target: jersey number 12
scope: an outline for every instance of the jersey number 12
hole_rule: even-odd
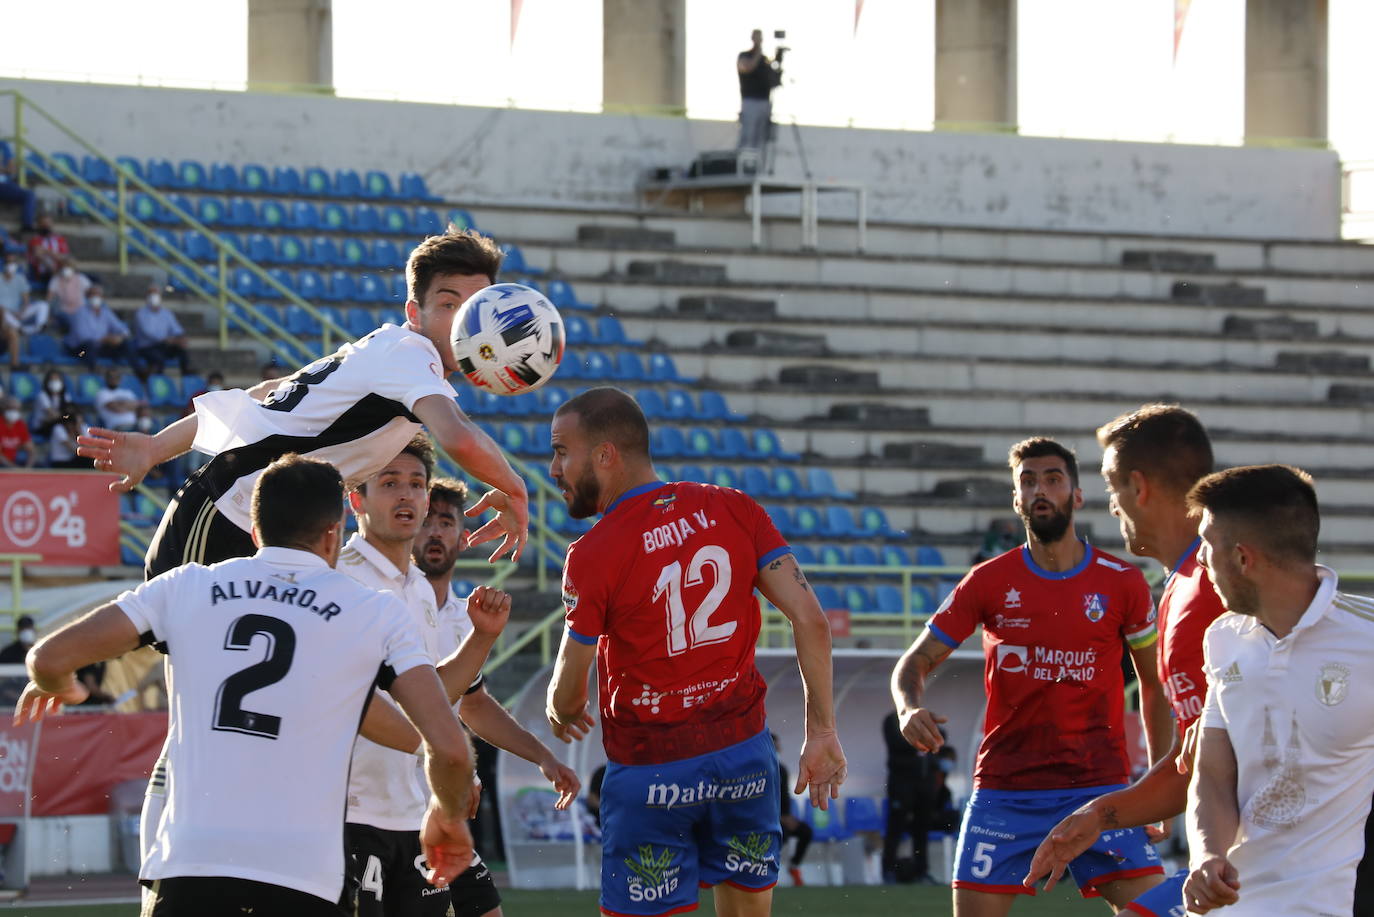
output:
[[[731,580],[729,556],[725,549],[716,545],[707,545],[698,550],[689,562],[684,579],[681,562],[675,561],[661,569],[652,601],[666,597],[669,655],[679,655],[689,649],[727,641],[736,630],[737,622],[731,621],[711,625],[710,619],[728,593]],[[714,584],[688,619],[682,596],[682,586],[698,586],[704,583],[703,571],[708,567],[712,568]]]

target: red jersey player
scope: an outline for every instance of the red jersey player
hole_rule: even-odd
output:
[[[1207,688],[1203,672],[1203,633],[1224,608],[1204,568],[1198,564],[1198,520],[1190,515],[1185,497],[1194,484],[1212,471],[1213,453],[1208,435],[1195,415],[1176,405],[1152,404],[1114,419],[1097,430],[1098,443],[1104,448],[1102,469],[1113,514],[1118,517],[1126,547],[1134,555],[1152,557],[1171,570],[1159,607],[1158,624],[1160,635],[1159,674],[1170,701],[1177,725],[1173,749],[1134,785],[1090,801],[1059,823],[1040,845],[1025,880],[1029,885],[1049,875],[1051,888],[1067,864],[1104,831],[1168,821],[1185,810],[1189,777],[1175,766],[1184,732],[1201,714]],[[1126,906],[1132,912],[1163,917],[1182,907],[1182,885],[1186,869]],[[1148,828],[1159,840],[1168,833]]]
[[[555,734],[564,741],[583,737],[592,721],[587,709],[587,673],[595,657],[604,742],[609,762],[600,794],[603,837],[601,910],[609,914],[657,915],[696,908],[699,884],[714,886],[718,912],[739,915],[768,914],[777,873],[780,836],[776,756],[765,726],[765,684],[754,664],[754,649],[760,625],[756,587],[792,621],[806,700],[806,727],[796,791],[809,786],[812,803],[824,808],[845,777],[845,762],[834,727],[828,623],[789,549],[762,508],[738,491],[702,484],[661,482],[651,466],[648,424],[634,399],[617,389],[597,387],[562,404],[552,421],[552,475],[576,519],[603,514],[595,526],[569,548],[563,573],[567,626],[548,694],[548,716]]]
[[[1147,584],[1138,569],[1076,538],[1073,511],[1083,505],[1076,460],[1069,450],[1049,439],[1033,438],[1014,445],[1010,452],[1015,509],[1024,518],[1028,542],[972,569],[936,613],[893,672],[892,688],[904,735],[917,749],[932,753],[944,743],[937,726],[944,719],[923,706],[925,677],[981,625],[988,701],[984,734],[974,774],[975,789],[964,816],[955,867],[954,902],[958,914],[1005,915],[1018,893],[1035,893],[1021,884],[1033,850],[1048,828],[1087,799],[1125,784],[1130,776],[1123,721],[1122,648],[1129,646],[1138,676],[1152,761],[1168,742],[1168,709],[1156,675],[1154,609]],[[1161,880],[1162,867],[1143,830],[1100,832],[1070,867],[1085,896],[1100,895],[1119,908]]]

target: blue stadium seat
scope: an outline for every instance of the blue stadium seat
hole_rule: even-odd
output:
[[[147,396],[150,407],[167,407],[180,406],[182,401],[178,387],[165,374],[155,373],[148,376],[146,383]]]
[[[347,271],[335,270],[329,273],[329,281],[324,298],[329,301],[352,301],[355,297],[355,289],[354,278]]]
[[[280,293],[264,286],[253,272],[246,268],[240,267],[232,269],[229,275],[230,289],[242,297],[251,298],[262,296],[268,298],[275,298],[280,297]]]
[[[269,190],[271,183],[271,178],[265,166],[255,163],[247,163],[242,168],[240,172],[239,191],[251,193],[262,193]]]
[[[756,466],[745,466],[740,475],[740,489],[756,500],[774,496],[767,474],[763,468]]]
[[[273,237],[260,233],[252,233],[246,239],[248,246],[248,256],[251,260],[264,264],[275,263],[278,259],[276,248]]]
[[[141,192],[136,192],[129,197],[128,212],[136,219],[146,222],[153,222],[161,219],[161,207],[151,195]]]
[[[615,375],[616,380],[637,382],[645,379],[645,373],[644,368],[637,355],[631,351],[623,350],[616,354]]]
[[[407,209],[394,205],[386,205],[381,212],[381,231],[392,234],[407,234],[411,232],[411,220]]]
[[[843,801],[843,814],[844,826],[850,833],[867,832],[882,834],[886,828],[886,820],[878,799],[871,797],[846,797]]]
[[[341,169],[334,172],[334,194],[339,197],[348,198],[358,198],[362,196],[362,181],[357,171],[352,169]]]
[[[100,376],[94,373],[83,373],[78,375],[69,388],[73,402],[79,405],[86,406],[93,404],[95,396],[104,386],[104,382]]]
[[[586,378],[585,359],[579,352],[566,352],[557,372],[560,379],[566,381]]]
[[[739,429],[734,427],[725,427],[720,432],[720,456],[727,458],[747,458],[750,451],[747,440]]]
[[[259,226],[270,229],[282,229],[288,225],[288,212],[282,202],[274,199],[263,200],[259,207]]]
[[[260,225],[256,206],[253,201],[242,197],[232,197],[228,203],[227,211],[222,220],[225,225],[236,227],[256,227]]]
[[[195,160],[182,160],[177,167],[178,186],[184,189],[199,190],[207,190],[209,183],[209,174],[204,164]]]
[[[208,178],[203,190],[225,193],[232,193],[241,190],[238,170],[232,165],[225,163],[213,163],[210,169]]]
[[[542,413],[550,415],[570,397],[567,390],[559,386],[546,385],[536,390],[537,399],[539,403],[539,409]]]
[[[805,544],[795,544],[790,546],[792,549],[792,553],[797,563],[805,568],[816,564],[816,556],[811,547]]]
[[[104,185],[114,184],[116,180],[114,170],[105,158],[86,154],[82,159],[80,174],[85,181],[91,184]]]
[[[889,584],[880,584],[875,586],[873,596],[877,612],[885,614],[900,614],[903,610],[902,594],[900,588]]]
[[[801,495],[801,486],[800,479],[796,472],[791,468],[781,465],[772,467],[771,476],[771,491],[780,497],[796,497]]]
[[[376,208],[369,204],[358,204],[353,207],[350,225],[353,231],[368,234],[377,234],[381,228],[381,223]]]
[[[391,271],[394,271],[405,264],[406,256],[395,242],[389,239],[377,239],[372,244],[368,265],[375,268]]]
[[[945,565],[945,561],[942,554],[937,547],[927,545],[921,545],[916,548],[914,563],[915,566],[929,566],[936,567]]]
[[[822,583],[813,585],[814,593],[823,610],[838,609],[842,608],[843,604],[840,594],[836,588],[829,584]]]
[[[403,303],[407,301],[408,297],[408,292],[406,280],[404,272],[400,270],[396,270],[390,274],[388,300],[395,303]]]
[[[365,336],[378,326],[376,319],[369,309],[361,307],[354,307],[349,309],[345,317],[345,326],[349,332],[356,339]],[[461,386],[461,390],[470,390],[472,386]]]
[[[342,265],[350,267],[357,267],[363,265],[368,258],[368,251],[363,241],[353,237],[346,237],[339,246]]]
[[[666,458],[674,458],[686,455],[688,451],[686,440],[682,430],[675,426],[660,426],[655,434],[657,441],[653,448],[654,454]]]
[[[193,397],[205,391],[207,384],[203,376],[196,374],[184,374],[181,379],[181,387],[180,391],[182,404],[189,403]]]
[[[666,391],[665,400],[666,411],[665,416],[671,419],[690,419],[696,417],[696,409],[689,392],[679,388],[671,388]]]
[[[181,193],[169,193],[165,195],[169,205],[160,208],[159,219],[163,222],[170,224],[181,224],[186,217],[193,216],[196,211],[196,205],[190,198]]]
[[[511,244],[504,244],[499,247],[504,255],[501,269],[503,274],[538,273],[529,268],[522,251],[518,246]]]
[[[477,229],[477,225],[473,217],[467,210],[460,208],[450,208],[447,213],[447,221],[455,226],[458,230]]]
[[[317,271],[310,268],[302,268],[296,272],[296,283],[295,288],[297,293],[300,297],[309,301],[313,301],[321,299],[326,291],[324,277]]]
[[[293,235],[282,235],[277,237],[277,257],[281,263],[293,265],[308,263],[307,252],[304,242],[298,237]]]
[[[670,382],[674,381],[688,383],[694,381],[679,374],[673,360],[668,354],[660,353],[654,353],[649,356],[649,363],[648,368],[650,377],[658,381]]]
[[[710,483],[723,487],[739,489],[740,485],[739,478],[735,471],[727,466],[717,465],[710,468]]]
[[[854,498],[854,493],[840,490],[835,484],[829,471],[824,468],[811,466],[807,468],[805,474],[805,495],[814,498],[840,499],[845,500]]]
[[[563,315],[566,343],[570,345],[580,345],[593,340],[590,326],[581,316],[573,315]]]
[[[237,233],[230,231],[222,231],[217,233],[218,240],[235,251],[246,255],[247,248],[243,238]]]
[[[906,566],[911,565],[911,559],[903,547],[896,545],[886,544],[881,547],[880,555],[882,564],[886,566]]]
[[[612,379],[614,375],[612,362],[607,355],[599,351],[589,350],[584,353],[584,377],[588,379],[601,380],[607,380]]]
[[[322,316],[332,322],[330,329],[330,334],[333,340],[337,342],[341,333],[347,335],[344,315],[338,307],[326,305],[316,307]]]
[[[296,279],[293,273],[281,268],[274,268],[266,271],[267,275],[277,282],[283,288],[299,295],[297,287]],[[284,296],[276,288],[264,281],[259,281],[260,294],[263,298],[274,299]]]
[[[301,193],[306,195],[320,197],[330,195],[333,190],[329,175],[324,169],[317,167],[311,167],[303,170]]]
[[[333,239],[323,236],[316,236],[310,239],[309,257],[308,262],[323,267],[333,267],[343,263],[338,250],[337,245]]]
[[[938,607],[934,596],[928,588],[920,584],[913,584],[910,595],[911,599],[911,610],[914,615],[928,615],[933,613]]]
[[[121,566],[140,567],[144,566],[144,557],[137,552],[130,544],[123,540],[120,540],[120,562]]]
[[[294,304],[290,304],[284,307],[283,314],[286,330],[297,337],[312,337],[321,335],[322,327],[319,320],[303,308]]]
[[[797,507],[794,516],[794,520],[798,535],[811,536],[820,534],[822,521],[819,512],[813,507],[809,505],[802,505]]]
[[[7,381],[9,393],[27,407],[41,388],[40,380],[35,374],[25,371],[12,371]]]
[[[431,194],[423,177],[416,173],[402,173],[399,178],[398,195],[406,199],[424,201],[437,201],[441,199]]]
[[[165,159],[149,159],[146,167],[145,180],[152,186],[160,190],[178,188],[176,171],[171,162]]]
[[[25,340],[23,351],[23,362],[31,364],[38,364],[64,362],[66,355],[56,338],[44,333],[39,333],[28,336]]]
[[[709,430],[695,426],[685,434],[687,443],[688,455],[696,457],[703,457],[712,456],[715,451],[715,438]]]
[[[622,346],[637,345],[641,342],[628,340],[619,320],[612,315],[605,315],[597,319],[596,339],[600,344]]]
[[[287,166],[283,167],[276,167],[273,172],[270,190],[274,193],[289,197],[299,196],[303,191],[301,175],[297,168]]]
[[[53,171],[60,181],[67,184],[73,176],[81,176],[81,167],[72,155],[64,152],[55,152],[50,155],[53,162]],[[71,175],[64,174],[62,167]]]
[[[740,422],[749,419],[744,415],[738,414],[730,409],[723,395],[715,390],[704,390],[699,393],[699,408],[697,414],[701,419],[734,422]]]
[[[791,514],[785,506],[774,504],[763,506],[781,535],[788,537],[794,533],[794,529]]]
[[[551,431],[548,423],[543,421],[537,421],[530,426],[530,440],[527,448],[531,456],[546,458],[552,453]]]
[[[648,420],[657,420],[663,416],[664,406],[662,398],[656,390],[640,388],[635,394],[635,398]],[[569,343],[573,343],[570,339]]]
[[[860,543],[853,546],[851,553],[851,562],[857,565],[874,566],[882,566],[881,561],[877,550],[872,545]]]
[[[876,610],[876,604],[872,595],[866,587],[859,585],[848,585],[844,587],[843,596],[844,605],[853,613],[861,614]]]
[[[903,537],[905,533],[895,530],[890,526],[884,511],[880,507],[866,506],[860,510],[859,521],[859,526],[861,534],[866,537]]]
[[[378,311],[378,321],[379,325],[389,323],[398,326],[402,326],[406,321],[406,316],[404,310],[399,308],[382,307]]]
[[[689,464],[684,464],[678,469],[677,480],[684,481],[702,483],[708,483],[709,479],[706,470],[699,465]]]
[[[799,461],[801,457],[798,453],[789,452],[783,448],[778,437],[770,428],[756,428],[752,436],[752,446],[755,457],[762,459],[769,459],[787,461]]]
[[[372,199],[389,199],[395,197],[390,177],[387,173],[377,170],[369,170],[364,177],[362,192],[363,196]]]
[[[593,304],[582,302],[578,297],[570,283],[560,279],[548,279],[545,285],[545,292],[551,302],[560,309],[591,309],[596,308]]]
[[[831,537],[853,538],[859,535],[852,516],[846,506],[832,505],[825,508],[824,521],[824,532]]]
[[[299,230],[313,230],[319,228],[319,214],[315,205],[307,201],[295,200],[291,204],[288,220],[286,224],[289,228]]]
[[[222,199],[215,197],[201,197],[197,203],[196,216],[200,222],[209,226],[215,226],[225,224],[228,213],[227,209]]]
[[[849,564],[849,557],[844,547],[834,543],[825,543],[818,550],[818,557],[821,565],[828,567]]]
[[[841,820],[838,809],[832,805],[830,809],[824,810],[812,806],[808,800],[801,805],[803,820],[813,827],[813,842],[826,842],[847,840],[852,834],[846,829]]]
[[[528,441],[528,433],[523,424],[515,423],[506,423],[501,425],[498,441],[507,451],[519,454],[524,452]]]
[[[117,165],[131,173],[135,176],[146,180],[145,170],[141,161],[129,156],[121,156],[116,159]]]
[[[319,228],[333,232],[343,232],[348,230],[351,221],[347,210],[338,203],[329,202],[321,205],[319,209]]]
[[[411,224],[411,232],[422,237],[444,233],[444,222],[438,213],[430,207],[417,207],[414,212]]]

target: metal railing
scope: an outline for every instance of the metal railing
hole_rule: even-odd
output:
[[[10,566],[10,575],[11,595],[10,606],[0,612],[9,615],[11,625],[21,615],[34,613],[35,609],[28,608],[23,605],[23,564],[27,562],[36,563],[43,561],[41,554],[0,553],[0,563],[8,562]]]

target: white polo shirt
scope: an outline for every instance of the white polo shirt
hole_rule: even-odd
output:
[[[1226,730],[1237,757],[1237,797],[1242,813],[1236,840],[1227,855],[1239,873],[1240,902],[1225,909],[1228,917],[1348,916],[1352,910],[1356,867],[1364,853],[1364,827],[1374,792],[1374,693],[1366,688],[1370,663],[1374,656],[1374,600],[1338,592],[1335,572],[1319,565],[1320,588],[1292,632],[1280,640],[1253,617],[1225,613],[1208,628],[1204,643],[1208,693],[1201,726]]]
[[[170,689],[167,800],[140,873],[142,879],[228,875],[295,889],[332,901],[340,899],[344,874],[342,803],[346,794],[350,753],[364,705],[375,682],[430,662],[413,627],[395,597],[363,587],[334,570],[312,552],[266,546],[255,555],[208,566],[185,564],[121,595],[114,601],[140,632],[168,644]]]
[[[382,746],[358,734],[355,742],[348,788],[347,822],[368,825],[384,830],[415,831],[420,828],[427,802],[422,780],[418,781],[419,756]],[[374,590],[386,590],[403,600],[408,621],[420,634],[428,661],[435,662],[447,655],[446,628],[441,627],[433,590],[419,569],[411,562],[403,572],[359,534],[354,534],[341,553],[337,568],[359,583]]]

